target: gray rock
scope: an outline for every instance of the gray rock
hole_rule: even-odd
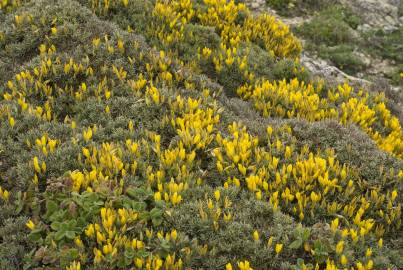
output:
[[[389,0],[337,0],[342,4],[351,8],[355,13],[360,15],[365,23],[373,27],[383,27],[386,25],[397,25],[399,22],[398,12],[398,8],[399,4],[395,3],[401,1]]]

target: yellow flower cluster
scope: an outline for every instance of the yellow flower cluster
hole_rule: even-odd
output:
[[[198,12],[198,17],[202,25],[214,26],[219,32],[223,42],[229,45],[231,49],[238,48],[241,42],[254,42],[256,43],[263,42],[266,50],[274,56],[283,57],[297,57],[301,49],[301,45],[291,33],[286,25],[278,21],[272,16],[265,14],[254,17],[250,14],[244,3],[235,3],[234,1],[220,0],[205,0],[204,3],[207,7],[207,12]],[[237,23],[238,16],[242,14],[246,14],[246,20],[241,24]]]
[[[315,87],[311,84],[306,84],[295,79],[289,82],[284,81],[274,82],[264,81],[254,87],[247,85],[242,86],[238,88],[237,93],[245,99],[251,99],[254,104],[256,109],[262,112],[265,117],[276,116],[291,118],[303,118],[311,121],[315,121],[334,116],[337,114],[335,109],[327,109],[327,101],[319,96],[323,88],[320,85]]]
[[[141,73],[137,79],[129,78],[124,68],[112,65],[101,67],[102,73],[109,72],[122,84],[127,84],[139,98],[145,98],[147,104],[160,105],[166,101],[171,111],[171,120],[167,119],[176,130],[180,140],[177,146],[161,151],[158,136],[154,136],[152,140],[155,144],[154,150],[160,162],[160,168],[155,170],[150,166],[146,166],[145,175],[150,185],[156,189],[155,196],[156,201],[162,199],[175,205],[182,201],[180,193],[187,188],[187,181],[193,177],[190,171],[196,155],[195,151],[207,148],[214,138],[215,125],[220,121],[219,113],[216,105],[212,103],[206,106],[206,99],[210,97],[209,89],[204,89],[203,98],[197,100],[190,98],[185,99],[178,95],[173,99],[166,100],[152,81],[147,81]],[[94,78],[94,69],[86,59],[79,61],[72,59],[62,60],[58,57],[54,57],[56,50],[56,46],[43,44],[38,48],[41,55],[41,63],[32,70],[25,70],[16,75],[16,80],[7,82],[10,92],[4,92],[4,98],[9,101],[17,99],[21,109],[46,121],[54,120],[52,113],[52,100],[54,95],[70,95],[78,102],[82,102],[91,97],[95,97],[99,100],[109,100],[114,93],[108,85],[113,80],[103,76],[96,88],[88,87],[85,82],[79,83],[77,88],[68,84],[63,88],[49,84],[47,78],[52,75],[61,74],[75,78],[79,76],[86,78]],[[106,187],[120,187],[122,178],[129,174],[136,174],[138,167],[140,154],[139,149],[141,144],[149,151],[146,141],[138,142],[129,141],[126,142],[127,149],[117,144],[104,142],[100,148],[92,146],[82,148],[82,154],[78,158],[87,169],[74,171],[70,174],[73,191],[80,192],[85,190],[90,192],[102,190]],[[151,57],[152,62],[145,65],[148,75],[156,71],[159,75],[155,82],[160,82],[158,78],[166,82],[183,80],[177,74],[174,79],[168,68],[170,61],[162,50],[157,57]],[[104,39],[96,38],[91,41],[95,51],[103,50],[109,54],[114,54],[115,50],[124,53],[124,42],[118,39],[116,43],[112,41],[105,35]],[[46,157],[49,152],[54,151],[58,142],[45,135],[34,142]],[[33,182],[37,185],[39,176],[44,176],[46,169],[46,164],[35,157],[33,162],[35,171]],[[81,136],[85,143],[90,144],[94,135],[97,131],[97,126],[85,128]],[[43,107],[31,105],[28,101],[35,95],[39,95],[46,100]],[[122,161],[127,152],[131,153],[132,160],[126,163]],[[76,129],[76,121],[66,118],[71,124],[72,130]],[[131,122],[128,129],[133,130],[133,122]],[[163,178],[172,180],[164,184]],[[79,138],[73,138],[73,142],[77,143]],[[172,179],[180,182],[175,184]]]
[[[244,55],[238,55],[237,51],[239,50],[241,43],[254,42],[263,42],[266,50],[274,56],[296,58],[301,50],[301,46],[298,40],[292,35],[287,26],[278,21],[272,16],[267,15],[256,17],[252,16],[244,4],[225,0],[207,0],[203,1],[205,8],[199,5],[193,6],[192,2],[188,0],[177,0],[168,2],[157,2],[155,6],[153,14],[157,22],[152,24],[149,31],[151,35],[157,37],[159,41],[166,45],[185,40],[187,36],[185,28],[195,16],[201,25],[214,27],[221,38],[220,50],[213,51],[209,48],[199,48],[203,55],[204,60],[211,57],[217,72],[221,72],[225,63],[228,68],[236,61],[246,80],[253,80],[254,74],[247,70],[247,53]],[[246,19],[241,23],[239,23],[238,17],[245,15]],[[190,31],[189,36],[194,35]]]
[[[113,185],[114,186],[119,185],[118,178],[124,176],[127,170],[135,170],[136,166],[135,163],[129,164],[131,163],[124,164],[121,159],[122,155],[122,149],[110,143],[103,143],[101,150],[94,147],[91,150],[85,147],[82,148],[82,154],[84,157],[83,163],[93,170],[83,172],[75,171],[71,173],[72,189],[77,192],[82,190],[95,191],[105,185],[109,186]]]
[[[55,150],[58,143],[58,141],[54,139],[50,139],[47,134],[46,134],[41,137],[42,138],[38,138],[35,140],[35,144],[38,150],[41,151],[46,157],[48,154],[49,153],[53,153]],[[26,142],[28,146],[29,148],[31,145],[31,143],[29,141]]]
[[[384,94],[380,94],[372,99],[361,91],[358,93],[358,97],[353,97],[349,94],[353,91],[350,86],[346,84],[338,87],[338,90],[335,95],[328,95],[334,97],[331,99],[338,101],[343,101],[340,106],[339,119],[340,123],[345,124],[354,123],[360,126],[378,145],[380,149],[390,153],[398,158],[403,158],[403,131],[400,123],[397,117],[393,116],[385,104]]]
[[[200,202],[198,206],[199,214],[201,220],[211,222],[211,225],[214,230],[218,230],[222,225],[231,221],[234,214],[231,211],[231,207],[232,203],[227,196],[221,198],[221,193],[218,188],[214,193],[214,199],[208,198],[204,201]]]
[[[264,13],[255,18],[247,18],[244,25],[245,40],[249,40],[255,43],[263,43],[266,49],[271,55],[279,57],[290,57],[294,58],[298,57],[300,52],[302,48],[300,43],[296,41],[294,36],[290,34],[289,27],[280,21],[276,20],[273,16]]]
[[[389,119],[381,120],[375,117],[378,105],[369,107],[370,101],[366,98],[354,97],[351,87],[346,84],[339,86],[335,91],[330,89],[327,98],[323,96],[322,87],[304,83],[295,79],[288,83],[284,81],[274,82],[263,81],[253,86],[248,84],[239,86],[237,93],[244,98],[251,98],[257,110],[261,111],[264,116],[299,117],[312,121],[317,121],[328,118],[337,119],[344,124],[354,123],[360,126],[376,141],[380,148],[398,157],[402,157],[402,133],[399,122],[395,117],[391,116],[389,110],[385,108],[386,113],[379,113]],[[288,27],[277,21],[271,16],[264,14],[254,18],[243,4],[236,4],[232,1],[220,0],[206,1],[204,3],[208,9],[198,9],[187,1],[173,1],[173,3],[157,3],[154,16],[166,18],[165,26],[171,22],[171,29],[179,19],[181,31],[175,33],[175,41],[185,40],[184,26],[194,16],[195,10],[200,24],[215,27],[221,38],[220,48],[214,51],[209,48],[198,48],[202,59],[211,59],[217,72],[223,71],[224,67],[230,68],[234,63],[238,63],[237,67],[246,81],[253,83],[257,79],[252,72],[248,71],[247,55],[238,54],[240,43],[245,41],[265,44],[265,49],[274,56],[281,57],[297,57],[302,47],[290,33]],[[169,44],[174,40],[172,31],[164,35],[162,30],[156,34],[160,40],[169,39]],[[387,129],[386,136],[381,135],[386,131],[380,130],[374,130],[375,121]],[[237,23],[237,16],[243,12],[247,15],[242,25]]]
[[[277,116],[291,118],[298,117],[313,121],[318,121],[329,118],[338,120],[343,124],[354,123],[363,128],[377,143],[379,147],[397,157],[402,158],[402,132],[399,121],[391,115],[389,110],[381,105],[385,101],[375,101],[375,106],[369,97],[362,97],[362,90],[356,97],[353,90],[348,84],[338,86],[336,90],[329,90],[326,98],[326,93],[322,93],[322,86],[301,82],[296,79],[289,81],[278,81],[270,82],[262,78],[256,78],[254,73],[248,68],[248,51],[240,53],[240,44],[246,42],[263,43],[267,51],[274,56],[297,58],[301,49],[301,45],[290,32],[287,26],[280,22],[270,15],[264,14],[254,18],[243,3],[237,4],[233,1],[219,0],[204,0],[205,9],[194,5],[189,1],[157,2],[154,11],[154,17],[162,19],[148,31],[153,34],[165,45],[186,40],[185,27],[193,17],[197,17],[199,24],[214,27],[222,39],[220,46],[216,51],[206,47],[198,49],[200,65],[206,65],[205,60],[211,60],[217,73],[233,68],[234,63],[242,76],[248,83],[239,86],[237,92],[241,97],[252,100],[257,110],[261,111],[264,116]],[[244,13],[246,18],[242,23],[238,23],[237,17]],[[381,124],[381,129],[374,127]],[[194,66],[195,62],[189,65]]]
[[[151,24],[152,31],[158,37],[159,41],[164,44],[168,45],[174,42],[178,42],[184,38],[185,25],[192,19],[196,12],[193,8],[193,4],[191,0],[180,0],[178,1],[173,1],[169,2],[163,1],[157,1],[154,8],[153,14],[157,21]]]
[[[219,146],[212,153],[216,160],[217,171],[227,180],[224,184],[224,188],[230,185],[243,186],[255,194],[257,199],[267,200],[276,209],[288,212],[301,220],[314,218],[320,211],[326,211],[329,215],[342,214],[353,224],[352,235],[364,237],[374,228],[377,236],[382,236],[384,232],[394,226],[399,227],[401,213],[400,206],[396,208],[392,207],[397,196],[396,190],[386,195],[381,195],[379,188],[372,190],[370,194],[361,194],[359,183],[362,179],[352,179],[355,170],[345,164],[341,164],[336,160],[334,152],[330,148],[324,153],[314,153],[305,147],[299,152],[294,152],[296,145],[286,145],[273,135],[273,128],[269,126],[267,130],[268,142],[266,147],[259,146],[259,141],[248,133],[245,128],[235,123],[228,127],[233,139],[223,139],[219,133],[216,139]],[[286,125],[284,130],[291,130]],[[396,172],[391,172],[397,178]]]
[[[0,10],[3,10],[10,11],[20,6],[21,6],[21,0],[1,0],[0,3]]]
[[[214,126],[219,123],[220,118],[217,106],[213,104],[210,107],[202,108],[202,99],[195,100],[191,98],[184,100],[181,96],[177,96],[175,100],[171,104],[171,111],[176,114],[171,118],[171,122],[181,140],[186,147],[196,150],[201,149],[205,149],[212,141],[214,137],[213,132],[215,130]],[[204,96],[209,96],[209,91],[205,90]]]
[[[18,73],[6,83],[7,89],[3,95],[5,103],[16,108],[12,115],[8,109],[4,116],[12,130],[19,128],[20,116],[31,116],[48,124],[59,124],[71,134],[71,138],[60,139],[46,133],[34,136],[34,142],[25,142],[34,153],[28,156],[35,186],[53,176],[54,170],[46,168],[52,164],[53,155],[69,143],[74,153],[71,171],[63,176],[65,197],[95,195],[103,196],[97,211],[63,246],[77,248],[82,255],[70,261],[67,270],[78,270],[93,264],[103,264],[113,267],[119,259],[132,256],[125,266],[137,269],[182,270],[186,256],[195,251],[182,242],[181,233],[172,228],[162,230],[152,218],[156,211],[168,217],[188,200],[187,194],[212,178],[224,187],[215,187],[211,195],[198,200],[195,215],[217,232],[237,218],[237,212],[230,206],[236,202],[224,193],[231,188],[238,191],[243,188],[245,195],[271,206],[272,210],[286,213],[305,224],[316,224],[320,218],[330,220],[330,232],[336,241],[333,252],[328,254],[323,264],[328,270],[355,264],[356,269],[373,269],[372,250],[367,248],[366,259],[351,260],[352,255],[345,250],[349,243],[364,243],[370,237],[377,237],[381,248],[383,244],[382,236],[387,232],[400,229],[401,223],[401,206],[398,189],[385,182],[369,183],[360,174],[359,169],[337,160],[338,154],[332,149],[312,149],[297,144],[290,126],[275,127],[269,126],[263,136],[250,133],[243,124],[235,122],[228,126],[228,131],[223,130],[223,114],[218,101],[210,89],[175,67],[184,68],[170,59],[177,56],[172,50],[141,52],[139,43],[123,37],[107,36],[89,38],[85,57],[68,58],[58,53],[49,36],[38,48],[39,58],[35,65]],[[336,118],[342,125],[357,124],[377,142],[380,148],[402,158],[402,130],[399,122],[385,106],[385,97],[356,93],[346,84],[324,93],[322,86],[296,80],[271,82],[263,78],[256,78],[248,65],[248,52],[242,52],[241,46],[250,42],[261,43],[269,53],[277,57],[296,58],[301,49],[299,43],[284,25],[268,15],[252,16],[244,4],[223,0],[205,0],[203,6],[189,0],[156,1],[152,15],[158,19],[152,24],[153,34],[164,46],[185,40],[186,25],[194,22],[213,27],[221,37],[220,48],[199,48],[200,63],[204,60],[211,60],[217,72],[234,68],[239,70],[247,83],[238,88],[238,95],[253,102],[257,110],[267,117],[301,118],[313,121]],[[56,100],[61,97],[76,105],[86,106],[89,102],[104,106],[99,110],[118,125],[120,139],[104,139],[110,131],[100,124],[89,123],[70,111],[68,116],[58,113]],[[134,98],[133,106],[144,106],[145,110],[159,109],[158,127],[138,127],[134,117],[122,121],[115,115],[112,101],[118,100],[121,96]],[[131,5],[131,1],[92,0],[90,4],[95,12],[105,15],[111,10]],[[286,242],[270,235],[267,243],[276,259],[290,251]],[[52,242],[53,227],[34,217],[25,224],[32,232],[44,228]],[[257,246],[266,241],[257,227],[249,236]],[[252,270],[252,263],[239,260],[235,267],[241,270]],[[385,178],[402,179],[403,171],[385,172]],[[0,187],[0,199],[10,201],[10,192]],[[313,256],[314,250],[307,242],[303,244],[303,252]],[[207,244],[202,243],[197,256],[207,256]],[[48,31],[54,36],[59,34],[61,27],[53,25]],[[106,56],[108,61],[94,64],[89,59]],[[132,191],[133,187],[141,187],[141,203]],[[18,17],[15,23],[22,27],[31,20]],[[53,242],[42,244],[53,248],[60,248]],[[70,212],[74,212],[77,204],[71,204]],[[232,264],[228,263],[225,270],[233,270]],[[175,252],[170,251],[171,244],[177,248]],[[287,142],[280,135],[291,137]]]
[[[7,202],[9,199],[10,195],[9,191],[8,191],[0,186],[0,198],[5,201]]]
[[[311,84],[306,84],[297,80],[299,79],[294,79],[289,82],[283,81],[275,82],[264,81],[253,86],[247,85],[240,86],[237,91],[238,95],[245,99],[250,99],[254,104],[255,108],[259,111],[266,117],[276,116],[288,118],[302,118],[311,121],[319,121],[325,119],[337,119],[341,124],[346,125],[353,123],[361,127],[378,145],[382,149],[399,158],[403,158],[403,131],[398,119],[386,108],[383,95],[380,95],[370,99],[369,95],[360,90],[355,98],[353,88],[347,84],[339,85],[336,90],[329,90],[327,99],[322,97],[322,86],[315,87]],[[380,124],[382,128],[378,132],[379,126]]]
[[[101,219],[99,223],[92,223],[87,226],[85,230],[85,236],[93,245],[92,249],[95,264],[102,264],[103,262],[112,260],[118,256],[118,253],[127,251],[135,251],[140,254],[141,251],[145,252],[147,248],[147,242],[151,242],[154,236],[154,232],[147,230],[144,236],[141,232],[138,238],[129,238],[125,235],[129,228],[139,222],[139,213],[132,210],[128,210],[124,208],[120,208],[116,210],[112,208],[102,208],[100,212]],[[145,257],[139,256],[134,257],[131,263],[137,269],[151,269],[155,270],[162,269],[177,270],[182,269],[183,260],[175,258],[175,254],[171,255],[167,255],[163,261],[158,255]],[[177,241],[177,230],[173,230],[165,234],[161,231],[156,234],[157,239],[173,242]],[[75,244],[80,250],[85,248],[81,239],[76,237]]]
[[[254,269],[250,266],[250,262],[246,260],[245,261],[241,261],[237,263],[238,269],[241,270],[252,270]],[[226,264],[225,269],[226,270],[233,270],[232,264],[231,263],[227,263],[229,264]]]
[[[111,9],[116,8],[120,8],[120,7],[124,8],[128,6],[130,1],[131,0],[91,0],[91,7],[93,11],[103,15],[107,14]]]

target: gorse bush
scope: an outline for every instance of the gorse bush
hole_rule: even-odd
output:
[[[308,74],[299,63],[300,43],[283,23],[266,14],[253,16],[244,4],[221,0],[189,1],[94,0],[88,1],[2,1],[0,17],[0,85],[0,265],[1,269],[227,269],[392,269],[400,266],[401,239],[393,240],[401,228],[401,191],[403,147],[401,124],[388,108],[388,99],[383,95],[354,89],[346,83],[334,89],[327,88],[323,82],[311,82]]]

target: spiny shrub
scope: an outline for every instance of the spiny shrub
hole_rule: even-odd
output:
[[[99,1],[20,1],[0,15],[2,39],[0,54],[7,57],[1,68],[9,71],[1,76],[0,128],[0,266],[12,269],[165,269],[169,270],[190,269],[385,269],[399,266],[399,250],[392,240],[401,227],[402,133],[399,120],[388,110],[386,97],[354,90],[347,84],[328,90],[320,83],[305,82],[293,76],[304,78],[304,69],[297,63],[301,45],[285,25],[268,15],[254,17],[243,4],[219,0],[143,2],[145,7],[153,6],[151,14],[138,9],[138,1],[123,0]],[[249,119],[238,116],[221,84],[229,78],[233,93],[247,102],[233,98],[235,104],[256,110]],[[271,56],[266,59],[279,68],[287,61],[292,61],[287,77],[279,81],[281,75],[259,70],[264,63],[263,55]],[[151,25],[134,25],[149,16],[154,19]],[[335,139],[337,133],[349,138],[354,145]],[[357,139],[343,133],[352,130]],[[262,58],[253,63],[254,53]]]

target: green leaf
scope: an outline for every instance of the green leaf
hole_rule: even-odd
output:
[[[49,218],[52,214],[58,210],[59,210],[59,207],[58,206],[54,201],[50,200],[46,202],[46,207],[47,211],[45,215],[45,218]]]
[[[64,238],[65,234],[65,232],[63,231],[59,231],[55,233],[55,240],[58,241],[62,240]]]
[[[154,226],[158,226],[162,224],[163,219],[161,218],[156,218],[152,219],[152,222]]]
[[[162,217],[163,213],[161,209],[157,208],[153,208],[150,212],[150,217],[154,226],[159,226],[162,222]]]
[[[124,255],[125,257],[129,259],[133,259],[135,254],[134,250],[131,248],[129,248],[125,250]]]
[[[71,219],[73,220],[70,220],[67,224],[69,228],[74,228],[76,226],[77,222],[75,219]]]
[[[41,235],[40,231],[38,232],[32,232],[28,235],[28,239],[33,242],[36,242],[40,240],[41,239]]]
[[[147,205],[146,203],[142,202],[138,202],[132,201],[131,204],[131,208],[136,211],[139,212],[144,211],[146,209]]]
[[[17,191],[17,196],[16,196],[17,198],[15,202],[16,206],[17,206],[15,210],[15,214],[19,214],[23,209],[24,205],[24,200],[22,198],[22,194],[20,190],[18,193]]]
[[[149,198],[153,195],[153,192],[151,190],[142,188],[129,188],[127,189],[126,190],[126,194],[130,197],[134,199],[136,199],[140,201],[143,201]]]
[[[66,251],[66,256],[67,256],[72,260],[73,260],[79,257],[79,253],[78,249],[74,248],[71,248]]]
[[[75,233],[74,231],[67,231],[66,230],[65,235],[68,239],[74,239],[76,234]]]
[[[60,225],[61,223],[57,221],[51,223],[51,228],[56,231],[58,231],[60,229]]]
[[[168,252],[169,252],[171,247],[169,242],[164,239],[162,241],[161,239],[160,247],[164,250]]]
[[[161,209],[157,208],[153,208],[150,212],[150,216],[152,219],[157,218],[163,217],[162,216],[163,213]]]
[[[310,230],[308,229],[304,229],[302,234],[302,238],[305,242],[306,241],[309,239],[310,235]]]
[[[298,239],[294,241],[289,245],[290,250],[291,249],[297,249],[301,247],[303,243],[301,239]]]
[[[144,258],[147,258],[150,254],[150,253],[144,250],[140,250],[137,252],[137,256]]]

